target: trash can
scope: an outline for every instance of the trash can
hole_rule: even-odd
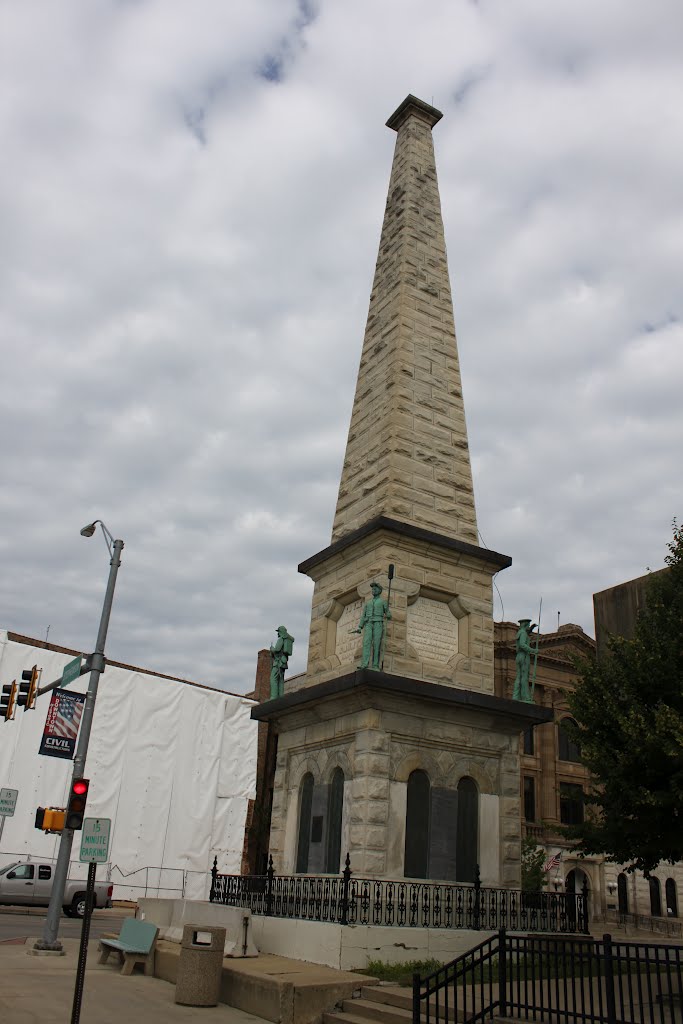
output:
[[[175,1000],[177,1004],[192,1006],[216,1006],[219,1000],[226,931],[224,927],[188,924],[184,926],[177,974]]]

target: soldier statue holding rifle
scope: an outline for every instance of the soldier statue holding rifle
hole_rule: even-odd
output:
[[[363,648],[361,668],[370,668],[380,671],[382,664],[386,622],[392,618],[388,600],[381,597],[383,589],[381,585],[375,581],[371,585],[372,596],[364,606],[358,628],[351,632],[363,634]]]

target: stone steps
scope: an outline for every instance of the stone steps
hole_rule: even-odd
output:
[[[342,1009],[323,1014],[323,1024],[412,1024],[412,1012],[390,1005],[360,998],[360,999],[343,1000]]]
[[[345,999],[342,1004],[342,1008],[323,1014],[323,1024],[412,1024],[412,993],[410,989],[396,986],[377,985],[379,986],[364,986],[361,990],[361,998]],[[432,1008],[431,1020],[436,1024],[437,1019]],[[456,1020],[452,1012],[447,1016],[450,1021]],[[441,1015],[437,1020],[446,1021],[445,1015]]]
[[[341,1008],[326,1012],[323,1016],[323,1024],[412,1024],[412,992],[410,988],[388,985],[362,986],[360,998],[348,998],[343,1000]],[[440,1006],[438,1017],[432,1002],[429,1019],[434,1024],[452,1024],[465,1020],[461,1009],[457,1016],[452,1007],[447,1012]],[[497,1024],[516,1024],[518,1018],[495,1018]],[[468,1016],[477,1008],[468,1003]],[[426,1010],[423,1005],[423,1017]]]

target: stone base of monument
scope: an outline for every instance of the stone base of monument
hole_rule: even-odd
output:
[[[315,964],[268,954],[262,954],[257,957],[227,959],[223,961],[219,997],[219,1002],[254,1015],[260,1019],[280,1024],[319,1024],[323,1013],[332,1010],[336,1004],[360,992],[360,986],[375,985],[377,980]],[[157,942],[155,960],[155,977],[177,985],[181,954],[181,944],[161,940]]]
[[[203,925],[224,927],[226,931],[224,956],[233,958],[256,957],[259,952],[254,942],[251,910],[226,906],[210,902],[167,898],[142,897],[138,899],[138,917],[158,926],[160,939],[179,944],[182,942],[184,925],[191,924],[197,926]]]
[[[483,930],[394,927],[383,927],[368,925],[346,926],[329,923],[258,916],[254,920],[254,934],[262,955],[270,954],[295,956],[312,964],[324,965],[342,971],[365,970],[370,962],[378,960],[393,964],[432,959],[448,963],[496,933]]]

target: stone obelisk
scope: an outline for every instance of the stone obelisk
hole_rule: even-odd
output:
[[[298,566],[314,581],[307,670],[280,697],[254,709],[253,716],[273,720],[279,735],[270,846],[278,872],[338,872],[340,859],[348,850],[354,871],[380,877],[426,877],[472,881],[477,863],[486,884],[513,884],[519,881],[519,731],[548,718],[546,710],[494,697],[492,576],[510,564],[510,558],[479,546],[464,407],[432,136],[440,111],[409,95],[386,123],[397,135],[387,202],[330,545]],[[391,581],[390,617],[385,620],[380,660],[370,668],[359,632],[372,599],[387,600]]]
[[[479,547],[465,415],[431,127],[442,117],[434,108],[409,95],[386,124],[398,133],[330,547],[300,565],[315,581],[306,683],[320,682],[359,662],[359,641],[348,631],[356,623],[373,578],[387,588],[387,566],[395,563],[397,575],[392,586],[393,607],[383,662],[385,671],[493,694],[492,574],[509,565],[511,559]]]
[[[466,426],[445,243],[431,129],[441,116],[436,110],[409,96],[386,124],[398,133],[393,164],[332,536],[334,542],[381,515],[476,545],[478,540]]]

